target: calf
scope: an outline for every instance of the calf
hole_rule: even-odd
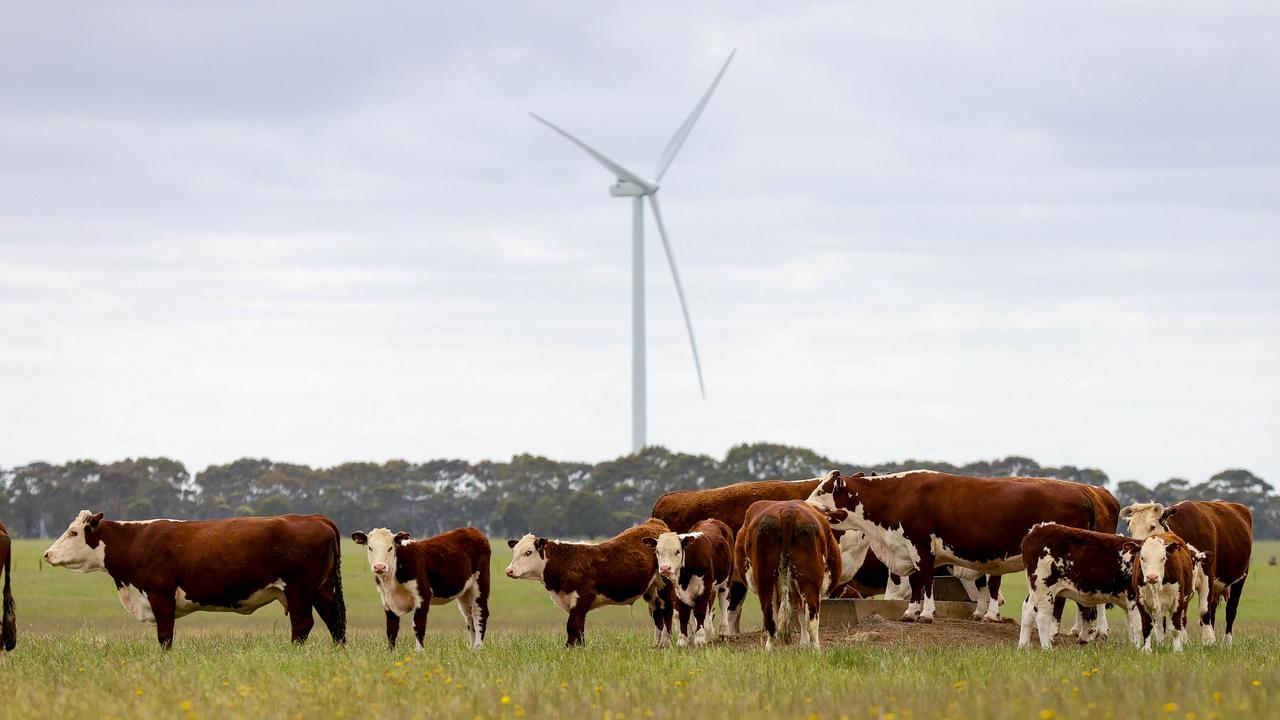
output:
[[[16,645],[16,611],[11,589],[11,543],[10,538],[4,525],[0,522],[0,572],[4,575],[2,599],[2,618],[0,618],[0,652],[12,651]]]
[[[350,536],[357,544],[364,545],[386,617],[386,631],[390,648],[395,648],[401,617],[412,613],[416,647],[421,651],[430,606],[457,600],[468,630],[468,640],[472,648],[482,647],[487,626],[491,547],[487,537],[477,529],[469,527],[452,530],[430,538],[410,542],[411,534],[406,532],[391,533],[386,527],[367,532],[355,532]]]
[[[1136,645],[1140,642],[1135,590],[1132,581],[1140,546],[1138,542],[1118,535],[1085,530],[1052,523],[1043,523],[1032,528],[1021,542],[1022,558],[1028,577],[1029,594],[1022,607],[1019,647],[1026,647],[1030,642],[1033,623],[1037,630],[1041,647],[1050,649],[1056,630],[1055,607],[1060,607],[1060,598],[1074,600],[1083,607],[1094,607],[1109,603],[1125,608],[1128,616],[1131,641]]]
[[[1141,616],[1144,651],[1151,652],[1151,637],[1153,628],[1157,644],[1163,640],[1163,629],[1168,622],[1172,625],[1172,645],[1174,651],[1181,651],[1186,638],[1186,622],[1190,596],[1194,590],[1200,590],[1201,612],[1205,612],[1209,593],[1207,576],[1201,569],[1209,554],[1196,550],[1174,533],[1159,533],[1142,540],[1138,567],[1132,568],[1132,592],[1136,595]]]
[[[115,583],[120,601],[138,620],[156,625],[158,642],[166,649],[172,645],[175,619],[197,611],[226,611],[248,614],[272,602],[281,602],[289,618],[293,642],[304,643],[314,625],[313,607],[324,621],[335,643],[345,643],[346,613],[341,582],[339,533],[333,521],[321,515],[291,515],[198,521],[153,520],[141,521],[109,521],[86,510],[81,512],[43,555],[47,563],[80,572],[106,571]]]
[[[733,534],[723,521],[708,519],[694,525],[690,532],[681,534],[670,532],[664,533],[655,538],[641,538],[644,544],[655,549],[659,574],[673,585],[675,607],[680,623],[680,634],[677,644],[685,647],[690,636],[688,624],[691,612],[696,626],[692,641],[696,645],[704,645],[707,638],[706,628],[710,623],[713,603],[718,595],[721,621],[720,636],[728,633],[728,596],[733,564]]]
[[[645,538],[655,538],[670,530],[661,520],[652,519],[626,530],[609,540],[595,544],[556,541],[528,534],[517,540],[509,540],[507,545],[513,549],[513,558],[506,570],[507,577],[540,581],[555,603],[568,614],[566,646],[584,645],[585,636],[585,617],[591,609],[604,605],[629,605],[642,597],[648,605],[655,628],[655,644],[660,647],[666,645],[670,635],[673,611],[671,586],[657,574],[657,563],[653,550],[643,542]]]
[[[1231,643],[1233,626],[1242,591],[1249,572],[1252,546],[1252,516],[1248,506],[1222,501],[1184,501],[1168,507],[1155,503],[1143,503],[1128,506],[1121,511],[1120,518],[1127,520],[1130,536],[1141,539],[1163,532],[1173,532],[1207,555],[1204,568],[1211,585],[1206,604],[1203,599],[1199,604],[1204,609],[1200,617],[1202,641],[1211,645],[1215,640],[1214,626],[1218,604],[1225,594],[1226,600],[1225,642]]]
[[[819,647],[820,601],[838,583],[842,570],[840,549],[829,524],[822,514],[804,501],[758,501],[749,507],[735,542],[735,564],[738,572],[759,598],[767,637],[766,649],[771,648],[774,640],[790,643],[790,630],[793,623],[799,624],[801,646]]]

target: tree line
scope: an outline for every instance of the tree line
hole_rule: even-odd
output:
[[[0,470],[0,519],[19,537],[58,536],[80,509],[93,509],[116,519],[202,519],[295,512],[328,514],[346,531],[384,526],[424,536],[471,524],[495,535],[517,537],[527,531],[549,536],[603,537],[646,518],[656,498],[667,491],[711,488],[745,480],[794,479],[818,476],[832,470],[886,474],[911,469],[929,469],[975,476],[1033,475],[1108,486],[1123,504],[1152,500],[1169,504],[1185,499],[1226,499],[1246,504],[1253,510],[1257,538],[1280,538],[1280,499],[1267,482],[1244,469],[1227,469],[1198,484],[1176,477],[1149,488],[1129,479],[1114,485],[1102,470],[1071,466],[1043,467],[1030,458],[1015,456],[960,465],[931,461],[908,460],[873,465],[839,462],[804,448],[762,443],[734,446],[722,460],[706,455],[678,453],[659,446],[597,464],[559,461],[532,455],[517,455],[508,462],[439,460],[416,463],[396,459],[382,464],[355,462],[324,468],[259,459],[241,459],[191,474],[181,462],[166,458],[137,458],[108,463],[80,460],[58,465],[39,462]]]

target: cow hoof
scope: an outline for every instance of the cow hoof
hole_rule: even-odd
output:
[[[930,624],[934,621],[933,617],[929,616],[920,616],[917,620],[917,622],[925,624]]]
[[[983,622],[994,623],[1003,623],[1002,618],[989,616],[984,615],[981,619]]]
[[[908,622],[906,623],[916,622],[916,617],[911,615],[904,615],[899,618],[899,622]]]
[[[973,621],[982,621],[986,620],[986,615],[979,613],[975,613],[969,618]]]

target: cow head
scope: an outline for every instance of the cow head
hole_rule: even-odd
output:
[[[853,510],[858,501],[856,488],[851,482],[864,478],[864,474],[859,472],[851,476],[843,476],[837,471],[831,471],[819,482],[806,501],[825,515],[834,530],[852,530],[857,528],[851,521],[853,517],[845,510]]]
[[[105,570],[105,555],[106,545],[100,536],[99,529],[104,513],[91,514],[88,510],[82,510],[70,524],[67,529],[44,553],[44,559],[51,565],[65,567],[71,570],[84,573]]]
[[[678,534],[673,532],[664,532],[655,538],[651,537],[642,538],[642,542],[655,550],[659,574],[668,579],[677,578],[684,564],[685,550],[691,542],[701,535],[701,533]]]
[[[522,579],[541,580],[547,563],[546,553],[547,539],[535,536],[531,534],[527,534],[518,540],[508,540],[508,546],[513,549],[513,559],[506,569],[506,576],[515,579]]]
[[[411,537],[411,533],[402,531],[394,534],[386,528],[378,528],[366,533],[357,531],[352,533],[351,538],[358,544],[366,546],[368,560],[372,571],[377,579],[396,576],[397,564],[396,548],[408,542]]]
[[[1139,557],[1140,570],[1136,575],[1139,586],[1150,584],[1163,584],[1165,577],[1165,568],[1168,557],[1185,547],[1184,543],[1176,539],[1169,540],[1164,537],[1149,537],[1142,541]]]
[[[1155,502],[1131,504],[1120,511],[1120,519],[1127,520],[1130,536],[1141,541],[1155,534],[1169,531],[1167,520],[1178,511],[1176,507],[1165,508],[1162,504]]]

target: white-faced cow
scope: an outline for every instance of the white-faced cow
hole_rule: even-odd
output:
[[[403,531],[393,534],[385,527],[366,532],[354,532],[351,536],[356,543],[366,547],[368,559],[385,613],[387,638],[391,648],[395,648],[401,618],[412,613],[416,648],[421,651],[430,607],[456,600],[468,630],[468,642],[473,649],[482,647],[489,614],[490,567],[491,547],[487,537],[475,527],[458,528],[427,539],[411,541],[411,534]]]
[[[292,515],[199,521],[104,521],[102,513],[81,512],[43,555],[47,563],[80,572],[106,571],[112,578],[123,606],[140,621],[155,624],[160,645],[168,649],[172,643],[175,619],[197,611],[227,611],[248,614],[272,602],[281,602],[290,620],[292,641],[303,644],[314,625],[313,607],[325,623],[335,643],[345,643],[346,615],[340,573],[340,546],[337,526],[322,515]]]
[[[727,634],[729,585],[733,568],[733,549],[734,535],[726,524],[718,520],[708,519],[694,525],[689,533],[666,532],[655,538],[642,538],[643,543],[654,548],[659,574],[673,585],[675,607],[680,623],[678,645],[685,646],[690,640],[689,618],[692,613],[695,627],[692,637],[693,645],[704,645],[707,640],[707,628],[711,626],[713,605],[719,600],[721,624],[719,635]]]
[[[810,495],[822,478],[813,478],[791,481],[770,480],[741,482],[707,490],[669,492],[659,497],[652,509],[651,515],[667,524],[673,532],[688,533],[696,523],[706,519],[716,519],[725,523],[735,535],[742,526],[746,511],[754,502],[765,500],[803,500]],[[728,629],[726,634],[735,635],[739,633],[742,604],[747,594],[747,588],[741,577],[734,576],[730,584]]]
[[[800,646],[819,647],[820,602],[838,582],[841,575],[841,552],[830,525],[820,512],[806,502],[792,501],[759,501],[751,505],[735,541],[735,562],[737,570],[760,601],[766,634],[766,649],[771,648],[775,640],[789,643],[792,625],[799,625]]]
[[[0,522],[0,573],[4,574],[2,597],[2,617],[0,617],[0,652],[12,651],[16,645],[17,636],[16,629],[16,610],[11,588],[11,543],[10,538],[4,525]]]
[[[1137,646],[1140,642],[1140,628],[1133,577],[1140,546],[1140,542],[1110,533],[1102,533],[1051,523],[1043,523],[1032,528],[1022,541],[1022,557],[1028,577],[1029,594],[1022,607],[1019,648],[1030,644],[1032,628],[1036,627],[1041,647],[1050,649],[1056,630],[1055,610],[1061,599],[1071,599],[1085,607],[1113,604],[1125,609],[1129,622],[1130,640]],[[1087,633],[1080,640],[1091,639]]]
[[[1142,539],[1138,567],[1133,568],[1132,587],[1137,596],[1138,606],[1141,616],[1144,651],[1151,651],[1151,638],[1153,630],[1157,644],[1163,640],[1163,628],[1168,624],[1172,625],[1172,648],[1180,652],[1186,639],[1187,612],[1192,592],[1199,589],[1201,598],[1202,613],[1206,608],[1209,582],[1201,567],[1210,554],[1188,545],[1185,540],[1173,533],[1158,533]]]
[[[1141,539],[1163,532],[1174,532],[1200,551],[1209,554],[1204,566],[1212,585],[1206,605],[1203,598],[1199,605],[1205,608],[1200,617],[1202,641],[1209,644],[1215,641],[1214,627],[1218,604],[1222,595],[1227,594],[1225,634],[1227,644],[1231,642],[1233,625],[1243,588],[1249,572],[1253,539],[1251,511],[1244,505],[1222,501],[1185,501],[1166,507],[1158,503],[1144,503],[1127,506],[1121,513],[1121,518],[1127,520],[1130,536]]]
[[[828,509],[846,511],[843,521],[829,515],[839,527],[864,531],[873,550],[895,575],[909,576],[912,594],[903,621],[933,622],[934,606],[932,587],[935,568],[948,563],[993,575],[1022,571],[1021,541],[1033,525],[1045,521],[1088,529],[1095,527],[1097,515],[1093,492],[1076,483],[1046,479],[977,478],[930,471],[913,471],[877,477],[843,476],[834,470],[817,485],[808,502]],[[989,603],[988,613],[998,619],[998,603]]]
[[[568,613],[566,646],[584,645],[585,639],[585,617],[590,610],[605,605],[629,605],[642,598],[647,602],[655,628],[655,644],[660,647],[669,642],[673,612],[672,588],[658,573],[654,551],[643,542],[645,538],[655,538],[670,530],[661,520],[652,519],[626,530],[609,540],[595,544],[557,541],[528,534],[517,540],[509,540],[507,545],[513,549],[513,558],[506,570],[508,578],[540,581],[557,606]]]

